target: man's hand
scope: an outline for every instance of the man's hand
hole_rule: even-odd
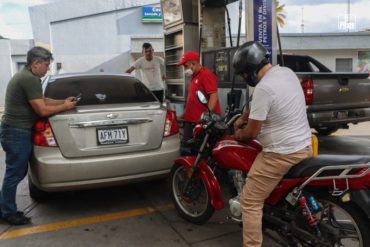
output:
[[[234,136],[236,140],[241,141],[242,141],[242,129],[238,128],[239,129],[235,129]]]
[[[239,130],[244,126],[246,125],[247,121],[246,121],[241,117],[237,119],[234,123],[234,128],[235,132]]]
[[[261,129],[263,122],[264,121],[253,120],[255,119],[249,119],[247,124],[245,125],[247,126],[242,126],[243,124],[243,121],[239,121],[242,123],[242,125],[238,125],[240,126],[236,128],[234,134],[235,139],[236,139],[239,141],[245,142],[245,143],[257,138],[258,135]]]
[[[64,101],[63,105],[65,105],[67,111],[68,110],[75,108],[77,102],[76,97],[69,97]]]
[[[73,96],[71,96],[67,98],[64,100],[73,101],[77,101],[77,98]]]
[[[234,128],[235,132],[242,128],[247,124],[249,115],[249,112],[246,112],[234,122]]]

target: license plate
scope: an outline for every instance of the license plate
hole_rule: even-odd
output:
[[[128,130],[127,127],[119,127],[115,128],[103,128],[97,129],[97,141],[98,145],[109,145],[120,144],[124,144],[129,142],[128,134]]]
[[[348,118],[348,112],[346,111],[338,111],[340,112],[336,112],[336,118],[339,119],[344,119]]]

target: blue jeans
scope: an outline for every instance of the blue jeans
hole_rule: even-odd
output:
[[[0,211],[3,217],[17,212],[16,199],[16,193],[18,184],[23,180],[27,173],[28,163],[32,149],[32,133],[31,129],[24,129],[12,127],[3,123],[2,122],[0,132],[0,139],[2,147],[6,154],[6,169],[0,193]]]

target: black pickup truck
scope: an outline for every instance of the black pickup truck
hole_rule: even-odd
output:
[[[308,118],[311,128],[314,128],[320,135],[328,135],[334,132],[340,128],[348,128],[348,124],[352,123],[356,124],[360,122],[370,121],[370,83],[369,74],[363,73],[332,72],[322,64],[310,56],[292,55],[283,54],[284,66],[291,68],[297,75],[301,82],[306,101]],[[278,55],[278,63],[281,64],[280,57]]]

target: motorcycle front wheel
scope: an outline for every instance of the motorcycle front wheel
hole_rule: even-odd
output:
[[[205,184],[203,180],[198,176],[194,176],[191,180],[186,170],[183,166],[175,164],[172,168],[170,175],[170,188],[172,196],[173,201],[178,212],[181,217],[192,223],[197,224],[202,224],[208,221],[208,219],[214,214],[214,209],[211,204],[211,199]],[[184,191],[184,187],[188,181],[188,185],[186,191]]]

